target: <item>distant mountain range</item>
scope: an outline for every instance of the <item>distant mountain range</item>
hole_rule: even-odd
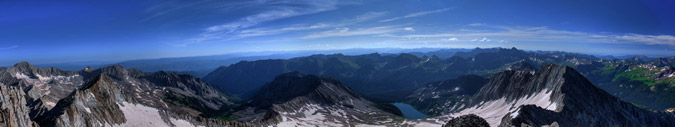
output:
[[[280,74],[293,71],[335,78],[345,83],[359,93],[369,93],[364,96],[387,94],[398,94],[404,92],[409,92],[427,83],[456,77],[468,74],[487,76],[505,69],[512,64],[524,61],[537,66],[549,63],[554,63],[566,65],[573,65],[591,63],[599,58],[588,55],[559,52],[549,53],[538,53],[522,51],[514,48],[510,49],[497,48],[499,49],[477,49],[471,52],[457,52],[457,54],[464,54],[468,56],[455,56],[445,59],[440,58],[434,55],[419,57],[408,53],[384,55],[375,53],[363,55],[349,56],[340,54],[326,55],[315,55],[290,59],[283,59],[248,61],[244,61],[228,66],[223,66],[208,74],[203,79],[210,83],[226,89],[231,93],[245,96]]]
[[[443,57],[451,57],[456,51],[468,51],[471,49],[453,49],[431,48],[399,49],[401,48],[387,48],[365,49],[355,48],[353,49],[325,50],[288,51],[277,51],[255,52],[232,53],[221,55],[200,56],[167,58],[151,59],[131,60],[119,62],[76,62],[66,63],[44,64],[38,64],[35,66],[44,67],[56,67],[65,70],[77,71],[87,67],[99,68],[102,67],[116,65],[120,65],[128,68],[132,68],[146,72],[167,71],[195,75],[193,76],[201,77],[212,71],[220,66],[225,66],[239,62],[244,60],[249,61],[268,59],[285,59],[312,55],[317,54],[332,54],[339,53],[347,55],[358,55],[379,52],[377,53],[394,54],[407,52],[421,56],[425,55],[434,54]]]
[[[525,51],[514,48],[489,48],[491,49],[417,51],[408,53],[332,54],[326,55],[322,54],[280,59],[263,59],[257,56],[231,64],[210,64],[233,59],[209,61],[213,58],[170,59],[127,62],[132,65],[148,64],[146,69],[157,68],[157,71],[143,71],[116,65],[82,68],[76,71],[62,70],[58,68],[43,68],[24,62],[0,70],[0,126],[334,126],[454,126],[459,125],[488,126],[675,126],[675,115],[671,112],[675,105],[675,57],[650,58],[635,56],[624,59],[606,59],[588,55],[563,52]],[[162,71],[164,67],[177,69],[180,62],[188,61],[210,63],[202,65],[186,62],[184,66],[221,66],[202,78],[176,71]],[[409,119],[395,106],[390,103],[407,103],[428,116],[422,119]]]
[[[624,59],[605,60],[589,55],[561,52],[553,52],[541,51],[531,52],[514,49],[494,48],[496,49],[477,49],[467,52],[455,52],[455,56],[445,59],[435,56],[418,56],[406,53],[396,54],[369,54],[352,56],[339,54],[327,55],[316,55],[286,59],[244,61],[228,66],[223,66],[208,74],[203,79],[210,83],[226,89],[231,93],[246,98],[251,96],[254,91],[278,75],[283,73],[295,71],[338,79],[359,93],[364,93],[364,96],[378,102],[389,102],[406,101],[406,96],[427,83],[456,78],[463,75],[472,74],[485,77],[504,70],[514,69],[514,65],[525,63],[532,69],[545,64],[556,64],[569,66],[577,69],[584,75],[589,77],[590,81],[613,94],[641,105],[659,110],[675,107],[675,92],[671,92],[675,86],[673,74],[673,57],[653,58],[647,58],[636,56]],[[631,68],[638,68],[632,71]],[[640,96],[630,96],[638,94]]]

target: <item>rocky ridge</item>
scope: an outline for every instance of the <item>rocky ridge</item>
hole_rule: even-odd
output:
[[[675,118],[672,114],[667,114],[660,112],[654,112],[639,108],[629,103],[623,101],[594,86],[580,74],[570,67],[551,65],[546,65],[533,74],[526,71],[513,70],[509,70],[495,74],[491,77],[489,82],[472,98],[471,107],[458,112],[437,118],[447,119],[467,114],[475,114],[486,119],[491,126],[520,126],[524,125],[533,126],[540,126],[556,124],[562,126],[673,126]]]
[[[0,84],[3,88],[20,89],[2,95],[12,95],[6,99],[22,101],[3,101],[0,105],[4,105],[4,109],[1,114],[18,114],[11,117],[4,117],[11,121],[20,121],[18,124],[30,125],[36,123],[42,126],[138,126],[148,125],[151,121],[154,125],[179,126],[210,125],[216,126],[235,125],[245,126],[250,125],[255,125],[255,123],[225,122],[204,118],[216,115],[221,111],[225,112],[233,104],[226,94],[195,77],[164,72],[150,73],[150,74],[131,69],[125,69],[120,66],[113,66],[97,69],[87,68],[81,71],[64,71],[54,68],[39,68],[24,62],[0,71]],[[27,122],[19,119],[29,119]]]

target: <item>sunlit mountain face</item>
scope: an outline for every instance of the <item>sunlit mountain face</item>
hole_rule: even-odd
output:
[[[125,126],[177,127],[196,126],[218,127],[297,126],[440,126],[446,127],[509,126],[675,126],[675,1],[640,0],[613,1],[609,0],[524,1],[372,0],[251,0],[151,1],[0,1],[0,126],[18,127]]]

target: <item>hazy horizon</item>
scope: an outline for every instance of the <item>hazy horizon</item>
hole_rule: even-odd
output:
[[[561,51],[599,55],[627,55],[672,56],[675,52],[675,15],[672,1],[496,1],[451,1],[435,0],[422,2],[416,1],[348,1],[325,0],[299,1],[259,1],[116,1],[112,2],[90,1],[49,2],[41,1],[0,1],[0,42],[0,65],[25,61],[37,63],[63,63],[81,61],[117,61],[174,57],[199,56],[246,52],[315,50],[332,50],[362,48],[466,48],[515,47],[526,50]]]
[[[356,50],[364,50],[357,54],[351,54],[347,53],[346,55],[356,55],[372,53],[403,53],[420,52],[424,53],[433,51],[437,51],[445,49],[461,49],[472,50],[478,48],[482,49],[501,48],[516,48],[520,50],[531,52],[542,51],[576,53],[581,54],[592,55],[597,57],[608,56],[620,57],[631,56],[638,56],[643,55],[651,58],[666,57],[671,57],[675,55],[656,55],[634,54],[593,54],[578,52],[574,52],[555,50],[537,50],[521,49],[517,47],[485,47],[463,48],[436,48],[422,47],[420,48],[357,48],[339,49],[317,50],[303,50],[281,51],[263,51],[241,52],[202,55],[188,56],[165,57],[153,58],[125,59],[123,60],[95,61],[75,61],[53,62],[44,62],[26,61],[28,60],[11,61],[4,63],[0,63],[0,67],[10,67],[17,63],[22,62],[28,62],[32,64],[41,65],[64,64],[89,64],[94,65],[109,64],[113,64],[126,61],[143,60],[167,59],[178,58],[205,57],[212,56],[235,55],[241,55],[248,54],[244,56],[259,56],[274,55],[290,53],[307,52],[331,52],[329,53],[320,53],[323,54],[346,54],[339,51]],[[368,51],[372,49],[372,52]]]

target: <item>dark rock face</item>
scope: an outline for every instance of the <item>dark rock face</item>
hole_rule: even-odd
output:
[[[412,105],[426,114],[434,116],[448,114],[454,111],[460,110],[464,108],[467,104],[473,95],[478,92],[480,88],[487,83],[488,79],[480,76],[474,75],[465,75],[458,78],[428,83],[427,85],[416,90],[412,94],[408,96],[408,103]]]
[[[534,74],[528,72],[515,70],[510,70],[495,74],[491,77],[489,82],[476,94],[472,100],[472,107],[460,112],[463,113],[476,113],[480,116],[485,118],[491,125],[508,127],[513,126],[543,126],[548,125],[571,126],[674,126],[675,115],[658,112],[654,112],[639,108],[629,103],[623,101],[594,86],[580,74],[570,67],[551,65],[546,65]],[[509,111],[505,115],[498,111]],[[490,121],[500,117],[501,121]]]
[[[515,117],[504,117],[500,126],[522,125],[539,126],[548,125],[555,123],[561,126],[675,126],[675,116],[661,112],[654,112],[637,107],[618,98],[594,86],[581,75],[572,68],[559,66],[546,66],[539,72],[553,74],[553,75],[544,76],[549,78],[535,78],[533,82],[548,84],[556,84],[554,85],[547,85],[546,88],[550,88],[553,93],[551,96],[552,101],[559,102],[559,107],[554,111],[546,110],[536,106],[528,105],[521,106],[519,111],[516,112]]]
[[[222,88],[230,91],[227,91],[236,94],[243,94],[249,92],[255,92],[256,88],[261,86],[267,82],[271,81],[275,76],[288,71],[282,68],[287,63],[283,60],[264,60],[259,62],[249,62],[245,61],[226,67],[220,67],[214,71],[204,76],[204,80],[212,84],[216,84]],[[250,75],[251,73],[255,73],[255,75]]]
[[[527,86],[529,82],[533,76],[529,71],[511,70],[507,70],[493,75],[485,86],[474,96],[472,100],[473,104],[494,100],[502,98],[507,98],[507,100],[512,100],[517,99],[521,97],[529,95],[543,89],[544,88],[538,85],[539,84],[530,83],[530,86]]]
[[[452,119],[446,123],[443,127],[489,127],[489,125],[486,120],[478,116],[473,114],[468,114],[470,115],[465,115],[455,118]]]
[[[154,87],[159,87],[163,90],[158,92],[158,98],[176,105],[185,105],[202,113],[201,116],[208,116],[221,115],[217,112],[224,112],[228,111],[233,102],[228,98],[229,94],[224,93],[219,89],[210,85],[204,81],[201,80],[190,75],[178,74],[161,71],[149,75],[141,76],[140,79],[149,81],[148,82],[157,85]]]
[[[272,105],[286,102],[301,96],[307,97],[311,100],[318,101],[323,104],[329,104],[333,105],[350,100],[365,100],[356,94],[349,88],[343,85],[339,81],[332,79],[325,79],[312,75],[306,75],[296,72],[291,72],[280,75],[267,85],[261,88],[259,92],[251,100],[250,104],[261,107],[268,107]]]
[[[307,126],[338,125],[351,125],[381,122],[377,119],[383,119],[397,117],[374,107],[374,103],[364,99],[337,80],[318,77],[313,75],[307,75],[296,72],[292,72],[277,76],[273,81],[262,87],[250,101],[242,106],[243,110],[233,113],[233,117],[239,118],[238,121],[251,121],[264,123],[268,123],[274,125],[278,124],[282,125]]]

